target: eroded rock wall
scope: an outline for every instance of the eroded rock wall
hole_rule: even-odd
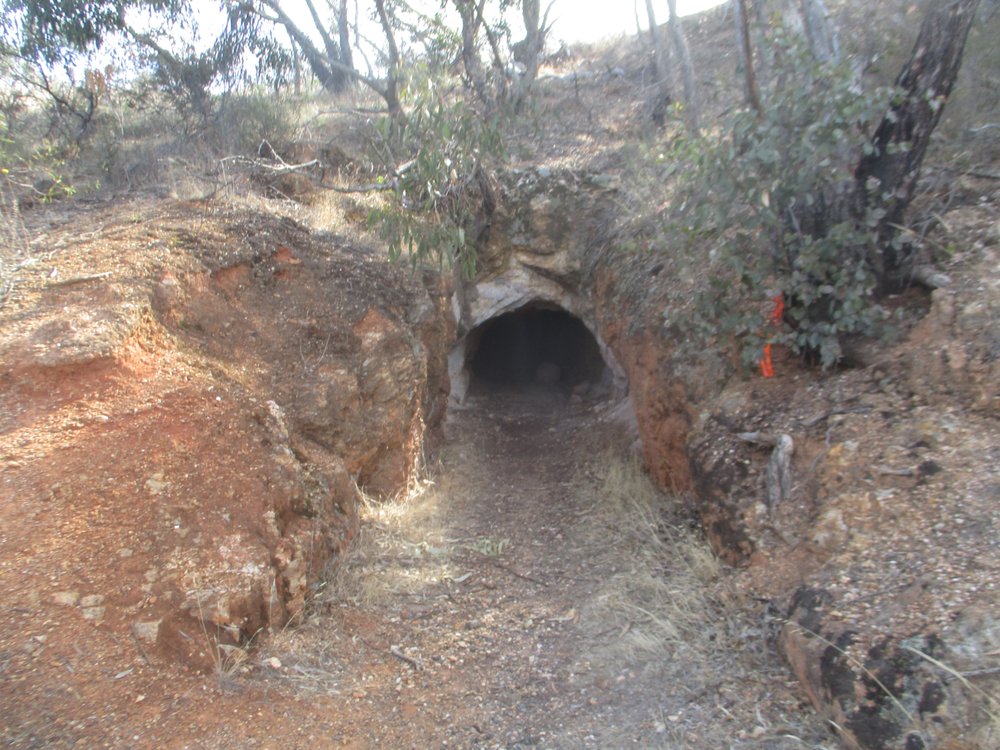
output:
[[[126,212],[103,223],[96,243],[76,248],[87,274],[63,265],[50,273],[71,283],[27,278],[17,304],[7,310],[0,343],[3,413],[0,446],[18,461],[5,466],[4,489],[14,499],[0,513],[45,509],[23,520],[16,560],[21,576],[4,584],[15,599],[58,601],[141,643],[143,648],[207,667],[225,657],[227,648],[244,644],[263,628],[297,618],[324,570],[343,551],[357,529],[357,487],[381,496],[401,491],[414,470],[425,440],[440,427],[448,392],[445,355],[452,336],[444,291],[375,256],[273,217],[189,204],[159,209],[156,220],[138,226]],[[137,238],[155,238],[140,254],[135,251]]]

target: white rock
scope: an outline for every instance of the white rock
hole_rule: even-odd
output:
[[[82,610],[83,617],[88,620],[96,622],[103,620],[106,609],[104,606],[97,606],[84,608]]]
[[[66,606],[75,606],[81,597],[77,591],[61,591],[53,594],[52,599],[53,603]]]
[[[132,626],[132,632],[138,640],[154,644],[158,637],[159,628],[162,620],[156,620],[145,622],[135,622]]]

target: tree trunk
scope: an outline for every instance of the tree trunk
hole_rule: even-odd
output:
[[[804,30],[812,54],[821,63],[832,63],[839,62],[841,57],[838,36],[836,30],[830,20],[829,12],[822,0],[801,0],[800,7]]]
[[[298,47],[292,39],[291,41],[293,62],[294,74],[294,95],[297,97],[301,95],[302,87],[302,75],[301,54]]]
[[[380,93],[386,102],[389,113],[392,118],[398,120],[406,118],[399,97],[399,77],[400,55],[388,13],[385,6],[385,0],[375,0],[376,11],[388,45],[388,59],[385,86]]]
[[[353,66],[344,64],[340,47],[327,30],[312,0],[305,0],[306,6],[312,19],[314,27],[322,39],[327,59],[331,64],[327,66],[330,76],[330,84],[326,87],[335,93],[343,92],[352,80],[351,75],[346,71],[353,68]]]
[[[689,49],[683,32],[682,23],[677,13],[676,0],[668,0],[669,16],[668,27],[675,56],[681,68],[683,92],[685,108],[685,120],[691,132],[697,132],[698,126],[699,104],[695,87],[694,71]]]
[[[923,22],[910,59],[896,79],[896,85],[901,92],[871,138],[872,152],[862,158],[855,172],[856,221],[864,221],[869,210],[881,207],[885,212],[878,224],[878,247],[869,251],[869,258],[879,283],[878,294],[883,295],[899,291],[911,282],[915,255],[912,247],[898,246],[899,227],[903,226],[905,210],[913,197],[923,158],[959,71],[966,40],[980,0],[939,0],[931,5]],[[884,204],[880,197],[884,195],[892,196]]]
[[[653,110],[653,120],[659,126],[663,126],[670,101],[670,85],[666,53],[659,27],[657,23],[652,0],[645,0],[654,61],[654,75],[656,92]]]
[[[741,62],[743,70],[744,86],[746,101],[758,114],[762,111],[762,107],[754,70],[752,47],[750,39],[749,21],[746,0],[734,0],[735,17]]]
[[[346,66],[350,68],[354,68],[353,57],[350,36],[350,26],[348,18],[348,13],[347,0],[341,0],[337,14],[337,22],[339,34],[339,42],[341,58],[341,62]]]

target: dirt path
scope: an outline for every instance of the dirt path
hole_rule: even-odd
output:
[[[726,584],[693,535],[669,525],[680,522],[629,464],[608,483],[609,447],[624,440],[617,428],[599,419],[600,407],[567,404],[544,393],[483,397],[452,417],[435,488],[391,512],[373,508],[358,560],[340,576],[342,587],[329,599],[354,598],[353,604],[332,604],[314,616],[305,627],[274,642],[260,660],[277,659],[282,665],[268,677],[306,690],[335,691],[350,701],[339,743],[348,747],[605,748],[628,747],[832,747],[827,734],[792,695],[786,674],[768,660],[762,631],[753,632],[747,612],[721,613]],[[649,493],[632,507],[630,499],[600,497],[617,492],[624,495]],[[724,650],[745,641],[742,652],[727,654]],[[650,516],[649,499],[662,505]]]
[[[450,416],[447,442],[428,473],[435,480],[405,500],[368,505],[355,554],[314,597],[312,611],[301,625],[262,638],[249,651],[231,649],[208,676],[148,658],[139,641],[120,638],[99,623],[82,627],[70,609],[31,593],[15,570],[0,566],[7,586],[0,643],[0,743],[11,748],[411,748],[772,748],[834,748],[832,736],[801,702],[799,689],[768,646],[769,622],[764,604],[740,593],[700,541],[678,503],[658,494],[619,449],[627,441],[596,404],[570,404],[547,393],[480,398]]]

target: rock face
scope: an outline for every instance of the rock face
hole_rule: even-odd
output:
[[[461,404],[468,390],[468,334],[489,320],[529,305],[543,303],[563,310],[580,319],[594,336],[609,371],[609,388],[619,400],[627,397],[627,382],[624,370],[599,329],[594,301],[585,282],[587,258],[599,249],[611,208],[608,189],[604,180],[569,170],[538,169],[512,172],[503,182],[500,207],[485,226],[479,239],[480,270],[474,281],[457,284],[452,299],[452,310],[457,328],[457,339],[448,356],[452,401]],[[537,383],[551,385],[561,378],[551,366],[535,372]]]
[[[799,371],[782,381],[734,381],[704,408],[687,444],[699,505],[717,520],[708,535],[730,561],[747,567],[746,579],[758,595],[774,600],[787,614],[778,644],[815,707],[837,724],[848,747],[882,750],[943,747],[989,747],[989,705],[982,699],[988,675],[979,686],[955,677],[965,670],[974,674],[989,664],[995,629],[984,615],[1000,606],[993,580],[1000,564],[994,541],[996,482],[992,469],[998,426],[980,397],[982,389],[958,375],[949,387],[927,388],[936,375],[933,367],[917,371],[910,366],[916,354],[934,359],[938,346],[975,347],[976,336],[931,345],[927,329],[936,325],[933,311],[903,342],[867,368],[823,376],[784,361],[781,366]],[[739,432],[762,431],[794,437],[791,493],[778,506],[769,502],[767,468],[770,450],[739,440]],[[979,667],[971,667],[972,653],[979,654]]]
[[[244,644],[263,628],[297,618],[324,569],[343,551],[355,532],[358,487],[376,495],[396,492],[406,484],[424,441],[440,424],[448,393],[445,352],[452,335],[444,313],[445,295],[436,285],[425,287],[403,270],[279,219],[182,205],[163,211],[152,233],[165,239],[122,274],[114,256],[132,241],[128,216],[111,233],[123,242],[106,241],[89,249],[88,261],[102,273],[63,285],[25,279],[21,298],[0,329],[1,455],[20,457],[4,467],[4,494],[20,499],[0,514],[18,513],[21,507],[45,509],[22,520],[18,549],[2,552],[18,563],[19,579],[2,581],[12,596],[36,587],[109,628],[132,634],[150,649],[203,667],[221,658],[214,644]],[[79,570],[62,585],[48,570]],[[191,232],[188,213],[198,215],[198,234]]]

